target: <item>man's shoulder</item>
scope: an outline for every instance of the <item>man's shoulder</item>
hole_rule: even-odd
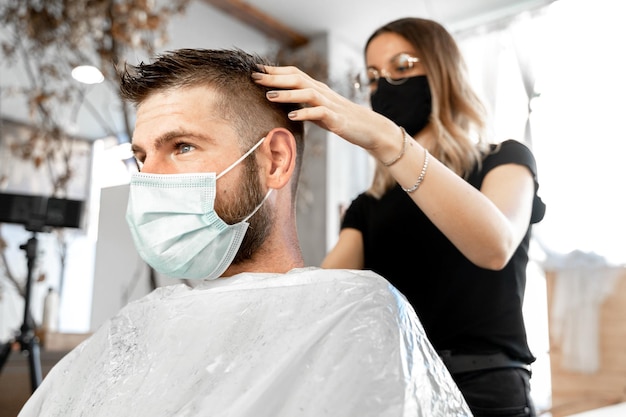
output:
[[[338,290],[352,288],[354,293],[367,292],[379,292],[383,294],[387,293],[391,296],[396,296],[398,291],[390,282],[380,275],[370,270],[340,269],[306,268],[291,271],[291,272],[285,276],[289,279],[297,277],[300,282],[307,283],[313,285],[323,285],[334,286]]]

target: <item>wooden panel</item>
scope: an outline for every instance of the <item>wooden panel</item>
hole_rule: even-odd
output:
[[[248,4],[239,0],[203,0],[207,3],[227,13],[233,17],[277,40],[283,44],[290,47],[298,47],[306,44],[310,41],[307,37],[268,15]]]
[[[19,350],[19,346],[15,346],[15,348],[10,354],[0,374],[0,417],[15,417],[28,399],[32,393],[32,389],[30,379],[30,367],[28,363],[28,358]],[[41,350],[40,355],[41,371],[44,378],[50,370],[67,352],[63,351],[53,351]]]
[[[561,417],[626,401],[626,272],[621,274],[612,292],[603,303],[600,312],[599,339],[600,367],[597,372],[590,374],[579,373],[563,369],[561,364],[562,358],[562,351],[558,341],[551,335],[550,340],[550,353],[552,388],[552,407],[551,412],[553,417]],[[554,290],[556,273],[549,271],[546,275],[547,283],[547,292],[549,303],[549,317],[551,318],[551,302]]]

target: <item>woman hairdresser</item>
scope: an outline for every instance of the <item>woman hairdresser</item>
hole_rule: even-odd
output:
[[[497,145],[490,145],[485,136],[484,107],[470,86],[458,46],[443,26],[431,20],[416,18],[404,18],[389,23],[376,30],[365,44],[366,78],[372,109],[354,103],[294,67],[266,67],[267,75],[255,74],[256,82],[278,89],[267,94],[269,101],[303,103],[304,107],[289,114],[293,120],[309,120],[366,150],[378,161],[372,185],[352,202],[344,216],[338,242],[322,263],[325,268],[371,269],[383,275],[407,297],[419,316],[429,337],[458,384],[475,416],[535,416],[530,394],[530,365],[535,359],[528,346],[522,312],[531,225],[543,219],[545,206],[537,194],[538,187],[535,160],[529,148],[516,140],[507,140]]]

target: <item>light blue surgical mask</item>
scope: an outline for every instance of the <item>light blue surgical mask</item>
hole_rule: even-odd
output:
[[[253,212],[240,222],[230,225],[219,218],[214,209],[216,193],[216,181],[250,155],[264,141],[264,136],[245,154],[218,175],[214,172],[182,174],[160,174],[138,173],[132,175],[126,217],[134,243],[142,259],[157,271],[170,277],[188,279],[216,279],[228,268],[238,251],[248,227],[247,220],[255,214],[269,196],[271,188]]]

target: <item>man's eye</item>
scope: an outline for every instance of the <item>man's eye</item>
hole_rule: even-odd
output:
[[[178,152],[182,154],[187,153],[195,149],[194,146],[191,145],[186,143],[179,143],[181,144],[177,144],[177,146]]]

